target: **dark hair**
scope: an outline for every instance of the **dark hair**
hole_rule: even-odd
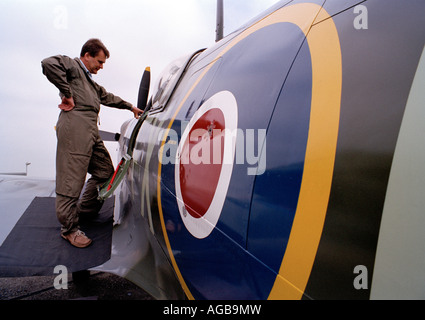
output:
[[[107,58],[109,58],[110,54],[108,50],[102,42],[98,39],[89,39],[83,46],[81,52],[80,57],[83,57],[87,52],[91,55],[90,56],[94,57],[102,50]]]

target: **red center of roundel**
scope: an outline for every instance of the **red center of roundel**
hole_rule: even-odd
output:
[[[209,208],[215,194],[221,171],[223,161],[225,120],[223,112],[217,108],[212,108],[200,117],[192,127],[181,151],[180,166],[180,184],[182,196],[186,209],[191,216],[195,218],[200,218],[204,216]]]

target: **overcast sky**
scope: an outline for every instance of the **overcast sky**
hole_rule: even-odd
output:
[[[38,0],[0,0],[0,151],[0,172],[25,172],[25,162],[31,162],[28,173],[32,177],[45,177],[55,179],[55,167],[56,138],[54,129],[59,113],[57,106],[59,102],[58,90],[42,75],[40,61],[46,57],[59,54],[77,57],[85,41],[93,37],[100,38],[108,48],[111,54],[103,69],[93,79],[111,92],[134,104],[137,104],[137,94],[141,76],[146,66],[150,66],[153,80],[173,60],[202,48],[211,46],[215,42],[216,0]],[[230,33],[279,0],[224,0],[225,14],[225,35]],[[118,132],[123,122],[132,117],[130,112],[103,107],[100,118],[102,130]],[[115,144],[108,143],[112,158],[116,164]]]

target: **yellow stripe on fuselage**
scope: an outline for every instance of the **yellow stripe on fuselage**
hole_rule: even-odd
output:
[[[339,126],[342,83],[342,68],[340,44],[337,31],[332,19],[328,19],[313,27],[307,35],[307,39],[310,50],[312,62],[312,96],[310,122],[303,175],[297,208],[286,251],[276,280],[268,299],[300,299],[304,293],[316,255],[323,228],[327,210],[333,174]],[[312,4],[301,4],[293,7],[299,7],[304,15],[308,10],[312,14],[317,13],[317,6]],[[321,16],[331,17],[322,9]],[[300,17],[300,23],[304,20]]]

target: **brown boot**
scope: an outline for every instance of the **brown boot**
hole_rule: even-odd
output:
[[[84,248],[90,245],[92,241],[92,240],[88,238],[85,234],[85,233],[80,230],[78,230],[65,235],[63,234],[62,233],[61,237],[70,242],[70,244],[76,247],[80,248]]]

